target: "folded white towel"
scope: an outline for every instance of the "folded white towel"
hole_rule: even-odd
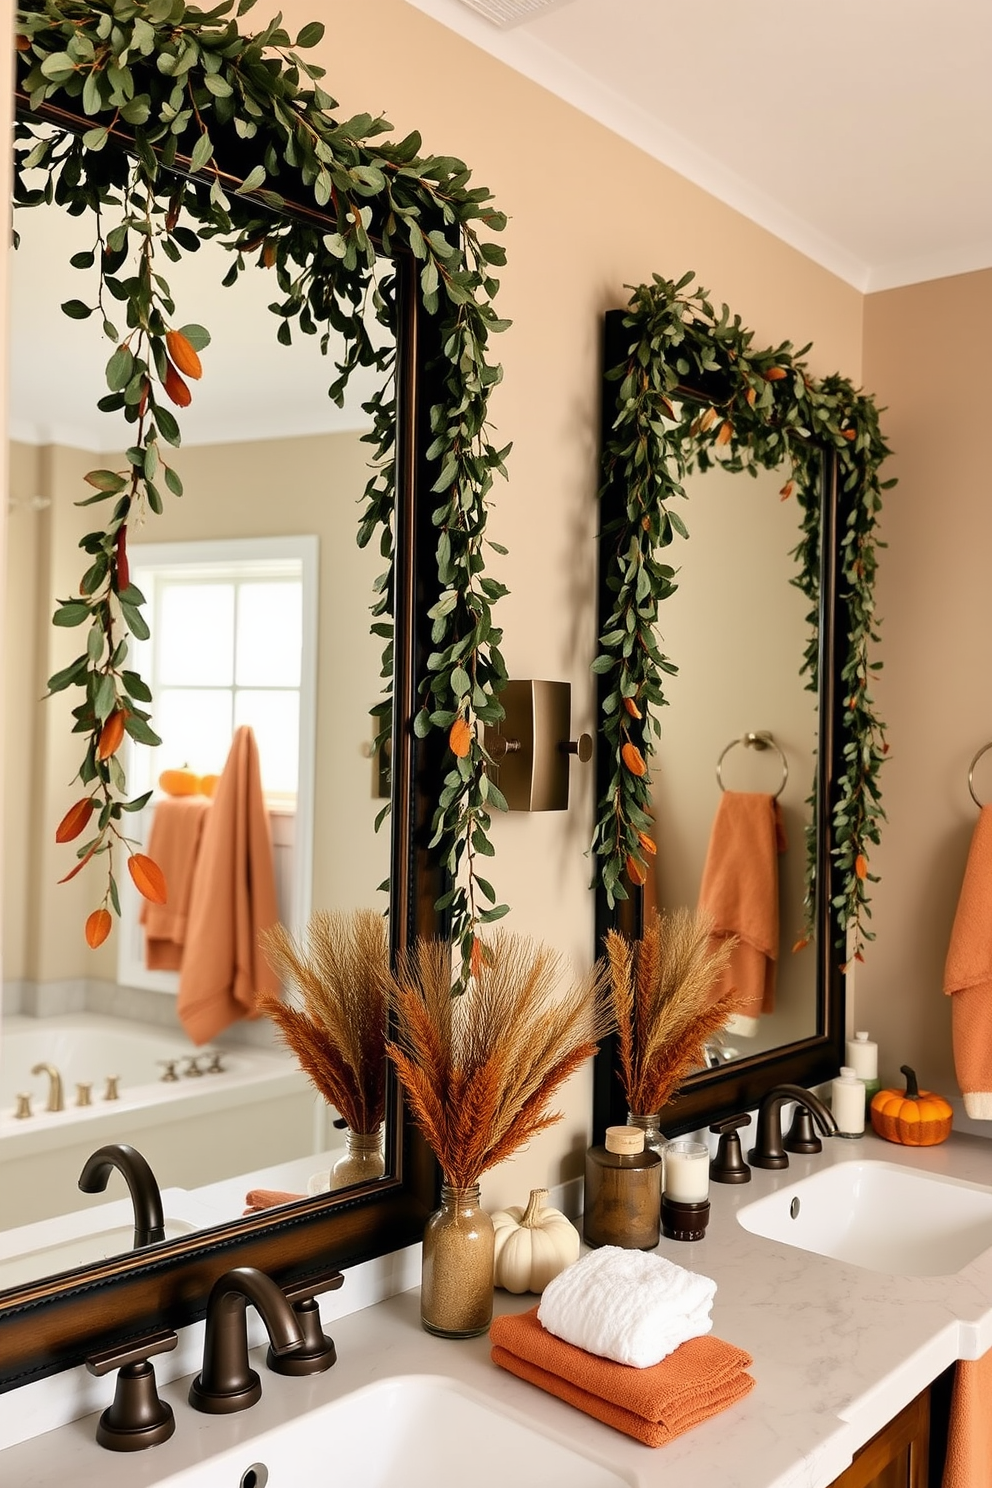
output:
[[[687,1270],[654,1253],[606,1246],[589,1253],[560,1273],[545,1287],[537,1318],[549,1332],[591,1353],[640,1368],[656,1365],[686,1340],[709,1333],[713,1325],[709,1315],[717,1285],[713,1280]]]

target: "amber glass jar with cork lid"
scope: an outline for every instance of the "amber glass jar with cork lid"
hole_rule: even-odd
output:
[[[638,1127],[614,1126],[606,1129],[604,1144],[591,1147],[586,1155],[584,1237],[590,1246],[612,1245],[632,1249],[652,1250],[659,1242],[662,1160],[656,1151],[645,1149],[645,1132]]]

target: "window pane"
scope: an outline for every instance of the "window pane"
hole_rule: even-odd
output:
[[[187,766],[199,774],[220,773],[225,763],[232,739],[232,692],[225,690],[173,688],[162,688],[155,700],[152,724],[163,740],[162,746],[156,751],[155,778],[163,769]]]
[[[299,694],[295,692],[281,692],[265,690],[240,690],[235,695],[235,728],[247,723],[254,731],[260,754],[262,785],[267,792],[296,794],[298,779],[299,727]]]
[[[234,586],[228,583],[166,583],[162,587],[157,639],[159,650],[158,681],[160,685],[195,686],[230,686],[233,680]]]
[[[302,634],[302,584],[298,582],[259,582],[241,583],[238,594],[236,684],[245,687],[300,686]]]

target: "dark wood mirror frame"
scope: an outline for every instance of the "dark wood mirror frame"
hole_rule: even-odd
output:
[[[842,736],[836,636],[846,634],[847,620],[843,598],[838,592],[838,534],[844,527],[835,455],[824,447],[820,466],[820,595],[818,649],[817,793],[815,808],[817,855],[815,921],[818,935],[805,954],[815,954],[817,1031],[813,1036],[690,1077],[679,1096],[662,1113],[661,1129],[669,1136],[698,1129],[729,1115],[753,1108],[772,1085],[789,1082],[809,1086],[834,1076],[844,1060],[844,987],[832,899],[841,889],[833,867],[831,814]],[[605,1040],[594,1063],[593,1136],[599,1141],[607,1125],[626,1122],[627,1104],[617,1074],[616,1040]],[[601,886],[596,889],[596,947],[600,952],[606,932],[613,927],[633,939],[642,934],[643,889],[637,888],[611,911]],[[623,326],[624,311],[607,312],[605,324],[604,369],[623,361],[629,338]],[[613,607],[601,548],[598,599],[598,633],[602,634]],[[602,429],[605,438],[616,417],[617,384],[603,379]],[[605,528],[624,502],[624,492],[609,488],[601,501],[600,528]],[[597,800],[604,796],[610,780],[610,763],[602,749],[597,755]],[[708,405],[713,401],[712,390],[679,388],[680,396]],[[598,680],[597,704],[600,710],[610,684],[602,675]]]
[[[405,1115],[401,1093],[390,1069],[387,1103],[387,1177],[339,1195],[302,1201],[272,1217],[260,1215],[35,1282],[0,1294],[0,1393],[78,1365],[96,1351],[156,1329],[183,1327],[203,1317],[211,1284],[231,1266],[257,1266],[285,1286],[335,1267],[348,1267],[419,1241],[437,1195],[437,1172],[433,1157]],[[397,257],[397,426],[394,531],[395,551],[390,933],[393,950],[439,931],[434,905],[442,890],[436,856],[426,852],[443,763],[437,740],[417,741],[411,728],[419,685],[431,647],[428,611],[438,595],[431,489],[436,473],[424,456],[430,442],[434,324],[419,302],[418,266],[411,256]],[[48,108],[33,114],[19,97],[18,112],[84,133],[91,121]],[[310,207],[288,203],[285,212],[312,220],[321,216]]]

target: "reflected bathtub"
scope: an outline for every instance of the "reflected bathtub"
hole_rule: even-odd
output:
[[[14,1016],[4,1019],[0,1041],[0,1228],[34,1222],[79,1207],[78,1176],[88,1155],[107,1142],[129,1142],[140,1150],[152,1166],[160,1187],[193,1188],[265,1166],[285,1162],[314,1151],[314,1093],[289,1055],[243,1047],[223,1051],[223,1072],[163,1081],[163,1062],[173,1060],[181,1072],[197,1049],[173,1031],[100,1014],[80,1013],[48,1018]],[[37,1063],[53,1064],[62,1077],[66,1110],[47,1113],[48,1078],[30,1073]],[[16,1097],[30,1091],[34,1114],[24,1120],[15,1118]],[[78,1083],[92,1084],[92,1105],[75,1106]],[[117,1100],[103,1099],[109,1076],[119,1076]],[[112,1176],[105,1202],[121,1196],[116,1177]]]

